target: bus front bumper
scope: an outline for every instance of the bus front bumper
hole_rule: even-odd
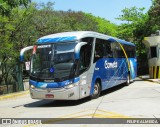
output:
[[[79,85],[75,86],[71,88],[68,89],[64,88],[56,89],[46,88],[46,89],[32,88],[30,86],[30,95],[32,99],[46,99],[61,100],[76,100],[80,99],[79,90]]]

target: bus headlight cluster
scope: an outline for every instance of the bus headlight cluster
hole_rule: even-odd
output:
[[[76,84],[71,84],[67,85],[63,88],[68,89],[69,89],[74,87],[78,85],[78,83],[74,83]]]
[[[35,89],[36,87],[34,85],[30,85],[30,88]]]

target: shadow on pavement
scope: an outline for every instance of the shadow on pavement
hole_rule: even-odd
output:
[[[35,102],[29,103],[24,105],[24,107],[28,108],[41,107],[63,107],[74,106],[79,105],[85,103],[92,100],[89,98],[91,97],[87,97],[79,100],[40,100]],[[123,88],[124,87],[128,87],[123,84],[120,85],[116,86],[112,88],[102,91],[100,97],[104,96],[111,93],[119,90]]]
[[[74,106],[82,104],[91,100],[90,99],[88,96],[87,98],[85,98],[78,100],[42,100],[34,102],[27,104],[26,104],[23,106],[29,108],[40,107],[63,107]]]

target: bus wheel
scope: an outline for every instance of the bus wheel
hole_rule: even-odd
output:
[[[128,73],[127,78],[126,84],[127,86],[131,83],[130,80],[130,75]]]
[[[94,85],[94,89],[93,93],[90,97],[92,98],[90,99],[95,99],[99,97],[100,96],[101,88],[100,84],[97,80]]]

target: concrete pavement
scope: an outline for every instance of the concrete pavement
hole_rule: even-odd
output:
[[[31,99],[29,94],[22,94],[14,98],[0,100],[0,110],[1,118],[60,118],[62,123],[63,118],[68,118],[72,119],[77,118],[84,118],[87,120],[89,120],[85,118],[127,118],[127,119],[134,118],[160,118],[160,110],[159,112],[160,106],[160,84],[144,80],[137,78],[136,81],[127,86],[120,85],[102,92],[101,96],[97,99],[91,100],[86,99],[82,99],[77,101],[64,101],[42,100],[37,100]],[[46,124],[53,124],[50,126],[57,126],[55,119],[52,120],[45,120]],[[97,126],[102,126],[98,122],[97,125],[83,125],[88,127]],[[45,125],[34,125],[24,125],[24,127],[41,126]],[[152,125],[146,125],[149,127],[158,127],[157,123]],[[80,127],[82,125],[71,124],[67,126],[76,126]],[[135,125],[124,125],[124,124],[120,127],[127,126],[125,127],[132,126],[137,126]],[[138,127],[146,127],[145,123],[144,125],[138,125]],[[119,125],[108,125],[111,126],[115,126],[119,127]],[[108,126],[105,123],[103,126],[104,127]],[[66,125],[61,124],[65,127]]]
[[[160,79],[153,79],[149,78],[149,75],[142,75],[144,76],[140,76],[138,77],[145,81],[154,82],[160,84]]]

